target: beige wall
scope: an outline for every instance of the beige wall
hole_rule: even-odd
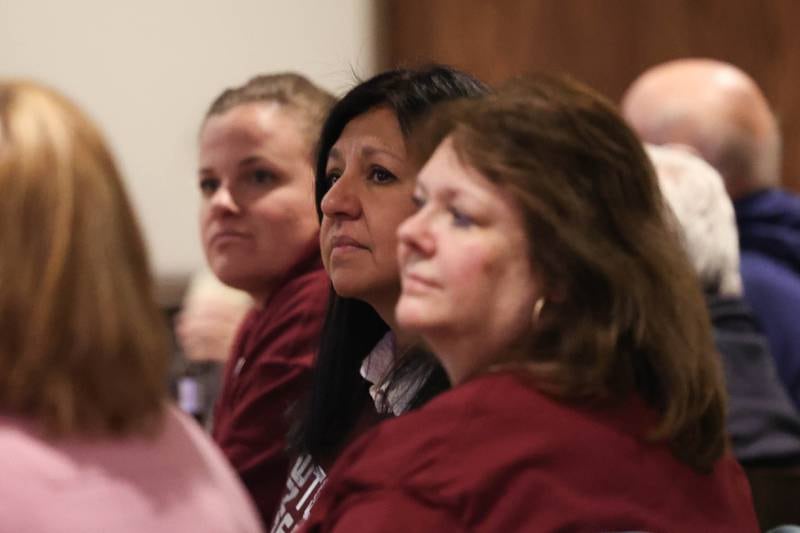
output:
[[[283,69],[297,70],[337,93],[351,85],[354,73],[364,76],[374,72],[376,60],[372,0],[161,0],[119,1],[97,0],[0,0],[0,76],[27,76],[51,84],[77,100],[98,121],[110,139],[124,171],[150,244],[154,264],[161,279],[181,278],[203,264],[196,227],[195,138],[200,119],[211,99],[224,87],[242,82],[255,73]]]

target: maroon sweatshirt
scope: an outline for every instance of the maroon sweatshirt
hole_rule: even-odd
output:
[[[549,398],[518,377],[508,373],[482,376],[443,394],[418,411],[384,423],[362,436],[343,454],[333,468],[307,523],[300,529],[303,533],[338,532],[380,533],[411,532],[587,532],[608,531],[689,532],[758,532],[747,480],[730,452],[718,461],[711,473],[701,474],[675,458],[664,443],[646,443],[638,436],[655,417],[641,402],[633,401],[617,406],[572,406]]]
[[[285,437],[288,427],[285,411],[299,398],[309,385],[312,361],[317,350],[329,292],[329,280],[322,266],[319,252],[316,248],[304,258],[270,297],[264,308],[252,310],[244,319],[225,369],[221,394],[215,410],[213,437],[239,475],[254,501],[264,524],[269,525],[278,506],[289,468],[289,459],[285,453]]]

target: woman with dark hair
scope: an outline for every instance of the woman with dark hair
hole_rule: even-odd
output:
[[[416,344],[414,339],[398,333],[393,311],[401,289],[396,257],[396,227],[415,210],[411,198],[417,168],[407,155],[406,138],[415,122],[440,101],[485,94],[486,86],[466,74],[440,65],[416,70],[394,70],[382,73],[354,87],[333,107],[323,127],[316,162],[316,200],[321,222],[320,244],[323,262],[333,285],[315,369],[313,391],[291,439],[299,457],[288,479],[284,498],[272,531],[291,531],[306,514],[324,480],[324,470],[353,435],[384,416],[397,415],[420,404],[449,385],[442,371]]]
[[[458,103],[439,112],[418,136],[421,157],[428,160],[418,176],[414,199],[419,211],[398,228],[402,292],[395,313],[399,326],[421,334],[443,365],[454,387],[416,412],[379,425],[342,453],[303,532],[486,531],[758,531],[746,479],[725,442],[725,395],[704,300],[693,271],[672,228],[652,168],[641,145],[610,104],[591,90],[566,80],[543,77],[513,85],[478,102]]]

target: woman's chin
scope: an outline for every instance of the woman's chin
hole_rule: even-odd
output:
[[[423,333],[432,327],[431,319],[429,310],[424,306],[412,301],[408,298],[401,298],[396,308],[396,320],[400,328],[410,332]]]
[[[343,298],[354,299],[365,301],[369,301],[369,296],[375,291],[371,284],[361,279],[357,276],[351,275],[343,275],[339,272],[335,272],[329,275],[332,286],[337,295]]]

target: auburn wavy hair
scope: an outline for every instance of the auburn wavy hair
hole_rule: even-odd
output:
[[[154,298],[154,289],[143,239],[112,155],[97,128],[75,105],[56,92],[32,82],[0,81],[0,210],[0,411],[32,420],[50,435],[117,435],[154,431],[164,409],[169,351],[166,325]]]
[[[709,468],[725,449],[725,391],[705,302],[696,276],[676,234],[650,162],[642,146],[611,103],[592,90],[567,78],[539,76],[517,81],[478,101],[446,103],[415,133],[413,146],[418,158],[426,160],[447,136],[461,160],[512,193],[525,219],[530,261],[546,288],[547,301],[537,322],[533,322],[525,346],[525,365],[541,391],[567,401],[625,400],[636,393],[660,415],[648,438],[668,440],[676,457],[699,469]]]

